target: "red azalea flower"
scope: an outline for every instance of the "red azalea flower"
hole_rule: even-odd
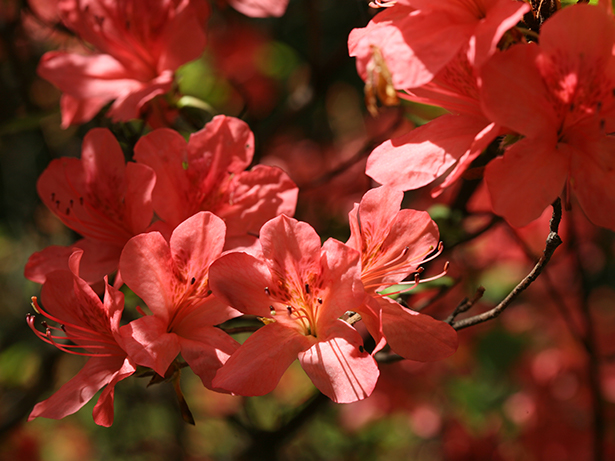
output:
[[[404,308],[398,303],[379,294],[378,290],[400,283],[408,276],[417,271],[419,264],[425,262],[425,258],[437,248],[439,235],[437,227],[426,212],[411,210],[400,210],[403,193],[388,187],[381,187],[367,192],[361,201],[349,214],[351,236],[347,244],[361,253],[361,276],[366,292],[372,297],[368,304],[358,310],[378,345],[376,351],[383,346],[382,335],[395,352],[406,358],[419,361],[430,361],[444,359],[457,350],[457,334],[450,325],[426,315]]]
[[[99,282],[103,276],[117,270],[119,256],[124,245],[131,237],[145,231],[150,224],[153,216],[152,193],[156,176],[150,167],[131,162],[126,164],[120,145],[108,129],[99,129],[90,130],[84,138],[81,159],[65,158],[53,160],[41,175],[37,183],[37,189],[42,202],[70,228],[85,236],[73,246],[85,250],[81,265],[81,276],[90,283]],[[44,282],[46,274],[56,269],[67,269],[67,261],[74,248],[52,246],[31,256],[25,270],[25,277],[39,283]]]
[[[469,62],[473,67],[479,67],[495,52],[498,42],[505,32],[516,24],[529,9],[528,4],[511,0],[397,0],[393,5],[377,15],[365,28],[353,30],[349,37],[349,55],[357,57],[357,69],[362,78],[367,81],[373,65],[374,46],[380,51],[390,72],[394,88],[400,90],[419,87],[429,82],[464,48]]]
[[[282,213],[292,215],[295,210],[298,189],[286,174],[278,168],[258,165],[249,171],[244,171],[251,162],[254,151],[254,137],[247,124],[238,119],[221,115],[216,117],[201,130],[191,135],[187,143],[181,135],[169,129],[156,130],[140,139],[135,148],[135,159],[140,163],[151,166],[156,173],[157,182],[153,194],[154,210],[172,228],[199,211],[210,211],[225,220],[227,228],[227,237],[241,237],[252,242],[263,224],[268,220]]]
[[[470,65],[465,52],[461,50],[436,76],[433,80],[418,88],[407,90],[399,96],[420,103],[441,106],[452,113],[443,115],[401,136],[386,141],[376,148],[369,156],[365,172],[376,181],[405,191],[423,187],[449,171],[451,167],[455,166],[444,181],[431,194],[435,196],[459,178],[470,165],[496,137],[502,133],[501,127],[487,118],[484,114],[479,99],[480,86],[474,68]]]
[[[121,328],[121,333],[126,343],[126,349],[138,364],[152,368],[162,377],[179,352],[201,380],[206,387],[211,388],[211,382],[216,371],[238,347],[238,343],[220,329],[213,327],[241,314],[227,306],[210,294],[208,272],[210,264],[221,254],[224,244],[225,226],[221,219],[208,212],[200,212],[176,227],[168,243],[158,231],[139,235],[127,242],[121,256],[120,268],[124,281],[146,304],[154,315],[146,315]]]
[[[563,9],[551,17],[541,28],[540,45],[517,46],[495,57],[484,66],[481,74],[483,82],[482,94],[484,110],[492,120],[524,136],[506,150],[504,156],[491,161],[486,168],[485,177],[495,212],[503,216],[514,226],[522,226],[537,218],[561,193],[568,203],[569,192],[574,192],[582,208],[593,223],[615,230],[615,215],[611,211],[615,206],[615,139],[612,135],[615,130],[615,59],[612,52],[615,41],[615,21],[602,7],[580,4]]]
[[[89,55],[80,55],[59,51],[48,52],[43,57],[38,68],[39,75],[53,83],[64,93],[61,102],[63,127],[88,121],[107,103],[114,101],[108,114],[114,121],[125,121],[139,117],[146,103],[155,97],[171,90],[174,71],[183,64],[197,58],[203,51],[206,39],[202,24],[207,14],[207,4],[200,0],[148,1],[134,0],[119,2],[108,0],[61,0],[59,4],[61,18],[66,26],[95,48],[96,52]]]
[[[61,327],[52,327],[43,322],[46,329],[46,334],[34,328],[35,315],[28,315],[27,322],[40,338],[66,352],[90,357],[80,372],[49,398],[35,406],[29,417],[30,421],[37,417],[60,419],[77,411],[83,406],[101,389],[105,387],[94,408],[93,415],[96,424],[109,427],[113,422],[113,402],[115,385],[135,372],[136,366],[123,347],[119,333],[120,321],[124,306],[124,295],[108,284],[105,277],[105,293],[103,302],[87,283],[77,275],[82,254],[80,249],[71,254],[69,265],[72,271],[56,271],[48,275],[41,292],[42,309],[33,297],[33,304],[37,311],[48,319],[61,325]],[[73,344],[64,344],[65,339],[71,340]],[[60,331],[64,334],[58,335],[53,331]]]
[[[360,333],[339,318],[347,311],[355,311],[364,302],[365,296],[360,280],[359,254],[340,242],[330,239],[321,246],[320,238],[309,225],[281,215],[262,226],[260,238],[264,255],[259,259],[245,253],[229,253],[212,264],[210,272],[211,287],[215,295],[244,313],[261,316],[266,325],[250,336],[219,372],[214,380],[214,386],[245,396],[263,395],[273,390],[290,364],[298,357],[303,368],[319,390],[336,402],[345,403],[363,399],[370,395],[376,383],[379,373],[375,360],[364,350]]]

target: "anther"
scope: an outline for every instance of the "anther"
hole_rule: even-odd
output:
[[[66,208],[66,215],[69,215],[70,213],[70,208]]]
[[[269,297],[271,294],[269,288],[270,287],[265,287],[264,292],[265,290],[265,292]]]
[[[323,302],[322,298],[318,297],[317,300],[319,304],[323,304]]]
[[[192,277],[191,282],[190,281],[191,285],[194,285],[196,281],[196,278],[194,277]]]
[[[290,306],[286,306],[287,311],[289,315],[292,314],[292,307]]]
[[[362,353],[365,351],[363,346],[361,344],[359,347],[359,351]]]
[[[73,199],[70,199],[69,202],[69,207],[72,208],[74,204],[74,203]]]
[[[307,294],[310,294],[310,290],[309,285],[308,283],[305,283],[305,290]]]
[[[54,202],[55,200],[55,193],[52,192],[51,195],[51,201]]]
[[[84,201],[83,197],[79,197],[80,206],[81,205],[85,204],[84,203]]]
[[[58,200],[56,200],[55,203],[57,209],[59,209],[60,201]]]

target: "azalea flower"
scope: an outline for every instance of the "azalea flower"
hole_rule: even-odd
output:
[[[38,194],[43,202],[64,224],[85,237],[70,247],[52,246],[31,256],[25,268],[25,276],[29,279],[42,284],[47,273],[57,269],[68,269],[67,262],[75,247],[84,250],[81,266],[81,277],[90,283],[97,283],[106,275],[117,270],[120,253],[125,243],[133,236],[145,231],[151,223],[153,216],[152,193],[155,181],[155,173],[148,166],[130,162],[126,164],[120,145],[109,130],[98,128],[89,131],[83,141],[81,159],[65,158],[53,160],[41,175],[37,183]]]
[[[354,328],[340,318],[346,311],[354,311],[364,303],[365,295],[360,279],[359,253],[340,242],[329,238],[321,247],[320,238],[311,226],[283,215],[268,221],[261,229],[262,258],[258,258],[245,253],[231,253],[223,256],[210,267],[211,289],[220,299],[242,312],[261,317],[265,325],[250,336],[218,372],[213,385],[244,396],[264,395],[275,388],[285,371],[296,358],[317,388],[335,402],[344,403],[360,400],[370,395],[377,381],[379,371],[373,358],[364,350],[361,336]]]
[[[356,204],[349,216],[351,236],[346,244],[361,253],[361,277],[365,290],[371,297],[368,304],[358,310],[377,344],[375,352],[382,347],[384,338],[394,351],[405,358],[420,361],[440,360],[453,354],[457,348],[457,334],[450,325],[418,312],[404,308],[398,303],[380,294],[381,290],[400,283],[413,273],[417,273],[419,265],[426,261],[426,257],[437,248],[439,235],[437,227],[426,212],[411,210],[400,210],[403,192],[385,186],[367,191],[360,204]]]
[[[432,193],[435,197],[461,176],[471,164],[497,136],[503,134],[502,128],[488,118],[483,112],[480,100],[480,84],[475,71],[468,61],[466,53],[462,51],[443,68],[432,81],[418,88],[409,89],[404,93],[399,93],[400,97],[424,104],[436,105],[444,108],[452,113],[443,115],[401,136],[386,141],[374,149],[370,155],[366,167],[366,173],[376,181],[406,191],[420,188],[448,173],[447,177]]]
[[[159,217],[172,228],[199,211],[210,211],[225,220],[227,228],[227,238],[236,238],[228,244],[254,244],[260,228],[266,221],[280,214],[294,214],[298,191],[297,187],[280,168],[259,165],[248,171],[244,171],[252,161],[254,150],[254,136],[246,123],[238,119],[221,115],[216,117],[201,130],[191,135],[187,143],[179,133],[169,129],[158,129],[141,138],[135,147],[135,159],[138,163],[150,166],[156,173],[157,182],[153,192],[154,209]]]
[[[121,255],[120,268],[124,281],[146,304],[153,314],[144,316],[121,328],[121,334],[125,341],[126,349],[137,364],[152,368],[163,377],[169,366],[180,352],[193,371],[199,376],[206,387],[212,388],[211,382],[216,371],[238,347],[238,343],[220,329],[213,327],[241,314],[211,295],[208,272],[210,264],[221,254],[224,244],[225,226],[221,219],[208,212],[200,212],[179,225],[174,231],[168,243],[159,232],[152,232],[136,236],[127,243]]]
[[[61,101],[63,127],[88,121],[110,102],[114,101],[108,112],[113,121],[126,121],[140,116],[150,100],[171,90],[175,71],[179,66],[199,57],[207,42],[203,26],[209,6],[202,0],[130,0],[119,2],[108,0],[61,0],[58,5],[62,22],[82,39],[92,45],[94,50],[91,54],[83,55],[61,51],[48,52],[42,58],[38,68],[39,75],[57,86],[63,93]]]
[[[33,304],[38,313],[62,326],[54,327],[43,322],[46,333],[39,332],[34,326],[35,315],[28,315],[27,319],[28,323],[41,339],[68,353],[90,357],[80,372],[50,397],[35,406],[28,419],[30,421],[38,417],[60,419],[77,411],[87,403],[100,389],[104,388],[93,411],[94,422],[102,426],[111,426],[114,417],[113,402],[115,385],[135,372],[137,366],[125,351],[119,332],[121,318],[124,306],[124,295],[108,284],[105,277],[105,292],[103,302],[86,282],[78,276],[80,260],[83,253],[80,249],[71,254],[69,263],[70,271],[55,271],[48,275],[41,292],[42,308],[34,297]],[[74,344],[65,344],[65,340],[70,340]],[[61,330],[63,334],[56,334]]]
[[[369,83],[380,76],[372,75],[375,68],[386,68],[389,74],[391,90],[403,90],[397,96],[416,102],[440,106],[451,112],[401,136],[385,142],[372,151],[365,172],[377,182],[405,190],[416,189],[430,183],[446,173],[450,173],[446,181],[433,191],[434,196],[458,179],[470,165],[501,132],[501,127],[485,116],[480,105],[479,94],[480,83],[476,72],[497,50],[497,44],[507,31],[517,23],[530,8],[526,3],[509,0],[484,0],[427,2],[423,0],[400,0],[375,17],[365,29],[354,29],[349,38],[350,56],[356,56],[359,74]],[[375,67],[374,60],[377,55],[384,61]]]
[[[503,155],[487,164],[485,176],[494,211],[503,216],[514,226],[522,226],[535,219],[561,194],[568,204],[572,192],[591,222],[615,230],[615,216],[611,211],[615,206],[615,166],[613,153],[615,149],[615,107],[613,91],[615,87],[615,59],[612,52],[615,41],[615,20],[599,6],[580,4],[560,10],[542,25],[539,45],[516,46],[495,57],[482,68],[481,76],[483,81],[482,96],[484,111],[495,122],[523,136],[521,140],[508,147]]]
[[[400,90],[422,86],[432,80],[463,49],[470,65],[477,68],[483,65],[486,60],[497,51],[497,44],[508,29],[514,26],[530,8],[526,3],[512,0],[397,0],[391,6],[375,16],[365,28],[353,30],[348,38],[350,56],[357,57],[357,68],[360,76],[366,81],[370,79],[369,70],[373,68],[374,48],[378,49],[390,72],[393,88]]]

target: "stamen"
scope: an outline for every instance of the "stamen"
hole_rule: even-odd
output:
[[[425,263],[434,259],[443,252],[443,243],[439,242],[436,253],[427,258],[424,258],[435,250],[432,245],[423,253],[410,260],[404,259],[409,251],[409,247],[405,247],[399,256],[378,267],[373,270],[365,269],[362,275],[365,287],[376,287],[381,285],[380,282],[385,276],[389,276],[397,274],[404,276],[412,270],[412,266],[417,262]],[[418,271],[420,269],[414,269]]]
[[[270,287],[265,287],[264,292],[265,290],[265,292],[269,297],[271,294],[269,288]]]
[[[307,294],[310,294],[310,288],[308,283],[305,283],[305,290]]]
[[[43,310],[38,303],[36,297],[32,297],[32,304],[36,312],[59,324],[59,327],[51,326],[45,320],[41,321],[41,325],[45,330],[44,334],[34,327],[35,316],[30,314],[26,315],[26,320],[29,326],[39,338],[65,352],[75,355],[105,357],[118,356],[125,355],[109,331],[108,334],[81,327],[73,324],[66,325],[53,316]],[[68,340],[77,344],[63,344],[56,342],[59,340],[64,341]],[[53,330],[63,332],[62,336],[54,335]],[[72,349],[82,349],[86,352],[78,352]],[[111,351],[108,353],[101,353],[100,350]],[[117,353],[112,352],[115,349]]]
[[[411,282],[403,282],[392,284],[397,286],[402,285],[410,285],[410,287],[405,289],[400,290],[395,292],[390,292],[385,294],[381,293],[377,293],[376,297],[385,297],[398,294],[404,293],[410,291],[415,288],[421,283],[424,283],[439,279],[447,274],[450,265],[450,261],[446,261],[443,268],[442,272],[434,276],[424,279],[420,279],[420,274],[424,272],[424,270],[422,267],[418,268],[414,276],[414,280]],[[368,289],[367,285],[365,288]]]
[[[319,304],[323,304],[323,302],[322,298],[318,297],[317,300],[317,301]]]
[[[192,277],[190,284],[193,285],[195,284],[196,280],[196,278],[194,277]]]

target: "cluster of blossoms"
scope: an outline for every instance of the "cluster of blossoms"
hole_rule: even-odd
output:
[[[401,208],[404,191],[421,187],[448,173],[435,194],[459,179],[492,143],[498,143],[504,154],[488,161],[484,175],[494,211],[517,227],[529,223],[561,194],[568,204],[572,191],[591,221],[615,230],[615,214],[606,213],[615,203],[612,155],[615,118],[615,20],[606,5],[576,5],[557,12],[537,30],[523,33],[514,27],[531,15],[529,4],[513,0],[400,0],[389,4],[363,29],[354,29],[349,38],[350,51],[365,82],[370,110],[376,111],[376,97],[389,104],[400,98],[442,106],[450,113],[377,147],[370,156],[366,172],[383,186],[368,191],[349,213],[350,237],[346,243],[322,239],[310,225],[293,219],[299,189],[280,168],[252,164],[255,140],[246,122],[220,114],[187,139],[169,127],[177,94],[174,73],[183,64],[200,56],[205,46],[209,4],[202,0],[147,1],[60,0],[59,9],[65,25],[93,47],[86,56],[64,51],[45,54],[38,73],[62,89],[62,125],[84,123],[110,103],[107,114],[114,122],[144,117],[154,129],[139,139],[129,162],[111,131],[97,127],[85,135],[81,158],[55,159],[42,174],[37,186],[41,200],[66,225],[84,237],[69,247],[51,246],[31,256],[25,270],[26,277],[43,285],[39,299],[32,299],[36,312],[58,326],[43,321],[43,331],[37,329],[34,314],[27,321],[40,338],[64,351],[90,357],[83,369],[51,397],[36,406],[29,417],[61,418],[78,410],[104,387],[93,414],[97,425],[112,425],[114,386],[144,366],[163,378],[176,379],[184,361],[209,389],[248,397],[271,392],[295,358],[318,389],[335,402],[346,403],[364,399],[372,393],[380,373],[374,356],[386,346],[406,360],[433,361],[449,357],[457,348],[457,332],[448,324],[402,306],[384,290],[392,286],[417,286],[424,262],[441,253],[438,229],[427,213]],[[228,0],[233,7],[251,16],[281,16],[287,2]],[[244,314],[262,323],[241,346],[221,325]],[[124,285],[145,303],[124,317]],[[376,345],[366,350],[368,334]]]
[[[615,207],[614,173],[615,73],[615,24],[609,0],[592,6],[584,2],[559,10],[546,20],[541,9],[530,11],[530,3],[511,0],[438,1],[399,0],[379,5],[388,7],[362,29],[354,29],[349,38],[350,54],[357,57],[357,66],[373,106],[378,95],[385,104],[399,98],[441,106],[450,112],[398,138],[387,141],[374,150],[368,161],[367,174],[378,182],[404,190],[416,189],[447,175],[434,191],[436,195],[461,177],[471,165],[485,165],[484,177],[494,211],[514,226],[522,226],[539,217],[543,210],[560,195],[568,206],[573,195],[590,220],[600,226],[615,230],[615,215],[607,211]],[[491,143],[496,143],[503,155],[493,158],[481,155]],[[522,21],[529,29],[515,26]]]
[[[36,315],[28,315],[28,323],[40,338],[66,352],[90,357],[81,371],[47,400],[37,404],[29,417],[61,418],[78,410],[104,387],[93,414],[96,424],[108,426],[113,422],[114,386],[143,367],[161,378],[178,380],[180,368],[187,364],[209,389],[246,396],[262,395],[274,389],[288,366],[297,358],[317,388],[336,402],[353,402],[371,395],[380,374],[374,355],[386,345],[401,356],[419,361],[442,360],[456,351],[457,335],[450,325],[405,308],[380,292],[411,277],[410,288],[418,283],[421,263],[441,251],[437,228],[425,211],[400,210],[403,193],[388,187],[370,190],[350,214],[351,236],[346,244],[329,238],[324,244],[312,226],[293,219],[299,189],[280,168],[252,164],[255,140],[246,122],[219,114],[187,140],[174,129],[159,127],[139,138],[127,163],[122,147],[108,128],[93,128],[83,139],[81,158],[54,159],[38,179],[37,188],[42,202],[67,226],[83,237],[71,246],[51,246],[31,256],[24,271],[27,278],[43,285],[39,298],[32,298]],[[66,51],[48,52],[39,64],[39,73],[62,89],[62,125],[84,123],[110,103],[107,115],[116,122],[144,116],[153,127],[170,123],[176,68],[200,55],[206,42],[202,25],[208,14],[208,4],[199,0],[126,2],[60,0],[59,8],[64,24],[95,49],[85,56]],[[243,315],[259,317],[261,326],[241,345],[219,325]],[[242,12],[256,16],[283,14],[285,2],[229,2]],[[144,302],[135,312],[124,312],[124,284]],[[361,317],[376,345],[368,352],[356,323]],[[35,324],[42,315],[42,331]]]
[[[38,74],[55,85],[62,91],[61,103],[63,128],[89,121],[104,107],[112,103],[106,114],[114,121],[126,121],[145,116],[152,125],[163,125],[175,114],[168,100],[177,90],[174,85],[174,72],[182,65],[197,58],[203,53],[207,40],[205,27],[210,11],[208,0],[157,0],[117,2],[113,0],[59,0],[57,7],[60,18],[65,26],[87,44],[79,53],[68,51],[52,51],[45,54],[38,65]],[[282,16],[288,1],[255,0],[227,0],[235,9],[251,17]]]
[[[388,342],[396,353],[417,360],[438,360],[455,352],[457,335],[448,324],[403,308],[377,292],[404,279],[439,245],[437,228],[426,213],[399,209],[403,193],[384,187],[370,191],[351,213],[352,235],[347,244],[330,239],[321,248],[320,238],[310,225],[292,219],[298,190],[285,173],[275,167],[259,166],[244,172],[253,155],[253,136],[244,121],[219,115],[187,141],[170,129],[157,129],[141,138],[135,147],[135,162],[125,163],[120,146],[108,129],[94,129],[85,136],[81,159],[64,158],[53,161],[38,180],[40,198],[67,225],[84,236],[71,247],[50,247],[30,257],[25,275],[43,284],[40,301],[34,299],[35,310],[61,328],[44,323],[45,333],[36,330],[33,314],[27,320],[42,339],[66,351],[91,357],[81,372],[47,400],[37,404],[30,417],[60,418],[79,409],[100,389],[106,386],[93,413],[97,424],[110,425],[113,419],[113,389],[116,383],[134,373],[137,365],[149,368],[161,376],[172,374],[179,353],[207,388],[243,395],[263,395],[276,387],[284,371],[297,357],[316,386],[336,402],[351,402],[370,396],[379,374],[373,355]],[[243,314],[260,316],[264,325],[241,346],[218,325]],[[122,325],[123,295],[118,289],[124,284],[141,298],[151,313],[138,308],[141,317]],[[341,319],[348,312],[360,312],[378,345],[370,354],[363,346],[363,338],[351,324]],[[105,290],[102,302],[96,293],[97,286]],[[108,276],[115,273],[114,287],[109,284]],[[159,219],[152,223],[154,211]]]

